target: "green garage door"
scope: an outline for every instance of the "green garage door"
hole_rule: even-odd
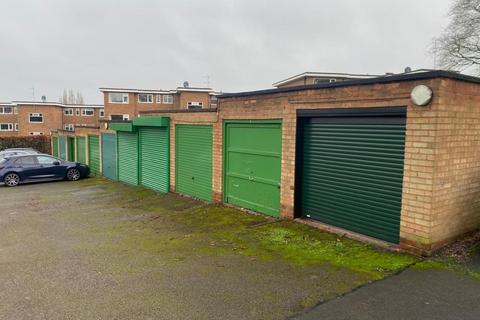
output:
[[[118,155],[118,179],[123,182],[134,185],[138,185],[138,137],[137,133],[117,131]]]
[[[52,137],[52,155],[55,157],[59,157],[59,141],[58,137]]]
[[[225,123],[225,202],[274,216],[279,216],[280,206],[281,149],[282,139],[281,122],[264,122]]]
[[[208,201],[212,201],[212,126],[205,125],[176,125],[176,161],[176,191],[185,194],[199,198]]]
[[[140,183],[146,187],[159,192],[169,192],[169,158],[168,127],[139,127],[140,149]]]
[[[76,139],[77,154],[77,158],[76,161],[83,164],[86,164],[86,150],[85,137],[77,136]]]
[[[66,141],[65,136],[59,136],[59,158],[63,159],[61,160],[66,160]]]
[[[301,189],[300,193],[301,201],[298,205],[302,215],[329,224],[394,243],[399,243],[399,236],[404,160],[405,125],[405,108],[369,108],[365,109],[324,110],[313,117],[301,118],[299,127],[302,137],[300,144],[301,149],[299,163]]]
[[[72,137],[67,137],[67,160],[70,161],[75,161],[75,139]]]
[[[109,179],[113,180],[117,180],[117,170],[116,147],[116,138],[114,134],[104,133],[102,135],[102,174]]]
[[[99,136],[93,135],[92,136],[88,136],[88,160],[90,169],[92,174],[97,175],[99,174],[100,170],[100,156],[99,145]]]

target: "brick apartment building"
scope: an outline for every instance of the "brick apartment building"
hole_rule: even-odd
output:
[[[99,88],[104,95],[105,115],[105,120],[130,120],[143,112],[162,110],[200,109],[217,108],[217,94],[212,88],[197,88],[185,86],[187,87],[179,87],[173,90],[157,90],[137,89],[115,88]]]
[[[300,86],[327,83],[333,83],[341,81],[352,80],[368,79],[380,77],[388,75],[389,74],[383,75],[359,74],[343,73],[317,72],[304,72],[299,74],[298,74],[276,82],[271,85],[277,88],[282,88]]]
[[[43,135],[49,135],[51,131],[60,130],[74,131],[74,126],[98,125],[100,119],[104,118],[104,110],[103,105],[71,105],[52,102],[30,102],[17,101],[9,103],[0,103],[0,136],[20,136]]]

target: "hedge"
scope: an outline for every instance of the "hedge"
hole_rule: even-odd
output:
[[[23,137],[0,137],[0,151],[9,148],[32,148],[37,150],[43,153],[51,154],[51,140],[50,136],[27,136]]]

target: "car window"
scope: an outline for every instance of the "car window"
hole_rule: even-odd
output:
[[[36,164],[35,157],[34,157],[28,156],[30,157],[24,157],[18,158],[15,162],[15,164],[20,165],[32,165]]]
[[[52,157],[46,156],[37,156],[37,160],[40,165],[49,165],[54,164],[54,162],[58,161],[58,160]]]

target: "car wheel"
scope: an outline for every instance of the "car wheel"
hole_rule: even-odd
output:
[[[20,181],[20,177],[16,174],[14,173],[10,173],[5,176],[4,181],[5,185],[10,187],[14,187],[18,185]]]
[[[79,170],[75,168],[74,168],[67,170],[67,179],[70,181],[76,181],[80,179],[81,175]]]

